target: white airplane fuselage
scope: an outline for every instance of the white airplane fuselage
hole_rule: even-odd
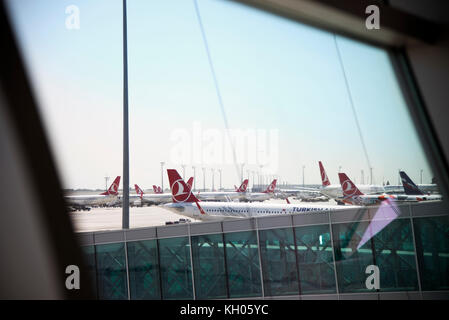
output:
[[[346,209],[341,207],[328,205],[296,204],[278,204],[256,203],[219,202],[199,202],[199,204],[205,213],[206,214],[201,214],[196,203],[173,203],[165,204],[163,207],[175,213],[196,219],[205,220],[221,220],[229,218],[239,218],[256,217],[270,215],[280,215],[313,212],[319,212],[343,210]]]
[[[72,196],[65,196],[64,199],[65,199],[67,204],[71,206],[90,206],[105,205],[113,202],[117,199],[117,195],[74,195]]]
[[[322,188],[318,190],[324,195],[328,197],[333,199],[342,198],[343,194],[342,189],[340,184],[332,184]],[[367,195],[374,194],[383,194],[385,191],[383,186],[377,185],[357,185],[358,189],[363,193]]]

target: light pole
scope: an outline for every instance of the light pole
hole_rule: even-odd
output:
[[[193,172],[194,181],[193,190],[196,190],[196,167],[194,166],[192,166]]]
[[[185,169],[186,165],[184,164],[181,165],[181,166],[183,169],[183,178],[185,181]]]
[[[123,198],[122,207],[122,229],[129,229],[129,140],[128,117],[128,81],[127,48],[127,15],[126,0],[123,0],[123,193],[122,200]]]
[[[161,184],[162,192],[164,192],[163,176],[163,169],[165,162],[160,162],[161,168]]]
[[[253,169],[252,174],[252,189],[251,190],[255,189],[254,188],[255,182],[255,173],[256,173]]]
[[[214,191],[214,175],[215,169],[213,168],[211,168],[212,178],[212,191]]]
[[[205,185],[206,170],[206,168],[204,167],[202,168],[203,174],[203,191],[204,191],[206,190]]]
[[[398,172],[398,186],[402,185],[401,184],[401,182],[400,173],[401,169],[399,167]]]
[[[222,190],[222,169],[218,169],[220,178],[220,190]]]
[[[373,183],[373,169],[374,168],[370,167],[370,185],[374,184]]]
[[[361,173],[361,184],[364,184],[364,171],[362,168]]]
[[[420,172],[420,184],[423,184],[423,169],[421,169]]]
[[[111,178],[108,176],[103,177],[105,178],[105,189],[107,192],[108,188],[108,180]]]
[[[305,165],[303,165],[302,168],[302,180],[303,188],[305,184],[304,173]]]

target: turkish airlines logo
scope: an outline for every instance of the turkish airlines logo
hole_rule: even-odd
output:
[[[190,197],[191,193],[191,189],[189,188],[187,193],[184,189],[184,185],[182,183],[182,179],[178,179],[173,183],[171,187],[172,191],[172,196],[174,201],[177,202],[185,202]]]
[[[329,181],[327,175],[325,171],[322,171],[321,174],[323,183],[325,184],[329,183]]]
[[[246,191],[247,187],[247,186],[246,182],[245,184],[242,184],[241,189],[241,191],[244,191],[242,192]]]
[[[118,188],[118,185],[115,181],[111,186],[110,191],[113,192],[117,192]]]
[[[350,180],[345,180],[342,184],[343,193],[346,195],[351,196],[355,194],[356,190],[355,186],[352,184]]]
[[[274,191],[274,184],[270,184],[268,188],[269,191],[272,192]]]

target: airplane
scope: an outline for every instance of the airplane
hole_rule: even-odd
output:
[[[215,201],[211,202],[204,202],[197,198],[175,169],[167,169],[168,176],[172,195],[172,202],[163,205],[163,207],[175,213],[199,220],[221,220],[233,218],[239,218],[254,217],[270,215],[278,215],[317,212],[340,210],[345,209],[337,206],[325,205],[300,204],[302,205],[287,203],[281,204],[263,203],[222,202]]]
[[[197,192],[196,196],[199,200],[208,201],[226,201],[239,200],[243,200],[245,199],[248,183],[248,179],[245,179],[242,183],[239,188],[236,189],[236,191],[219,191],[201,192]]]
[[[277,179],[274,179],[270,185],[269,185],[265,191],[261,192],[256,192],[248,193],[246,194],[244,199],[248,201],[264,201],[269,199],[273,197],[274,196],[274,192],[276,187]]]
[[[345,203],[353,205],[361,205],[365,206],[370,205],[379,205],[383,201],[387,199],[395,199],[397,198],[393,195],[384,194],[380,195],[367,195],[360,191],[354,183],[350,179],[345,173],[339,173],[339,178],[343,195],[343,196],[340,200]]]
[[[153,186],[153,190],[155,194],[160,194],[164,192],[162,190],[161,187],[154,185]]]
[[[409,177],[404,171],[400,171],[400,175],[405,193],[406,194],[408,199],[411,200],[423,201],[430,200],[442,200],[442,196],[438,194],[432,195],[426,195]]]
[[[118,194],[118,189],[120,182],[120,176],[117,176],[108,189],[108,190],[98,195],[77,195],[65,196],[64,198],[66,202],[68,207],[71,207],[76,210],[90,210],[91,206],[96,206],[107,205],[112,203],[116,201]]]
[[[340,201],[344,196],[341,185],[331,184],[331,183],[327,175],[323,165],[321,161],[319,161],[319,165],[322,183],[322,188],[318,190],[324,195],[335,200],[339,204],[344,204],[344,201]],[[359,185],[358,187],[361,192],[365,194],[381,194],[385,193],[384,187],[379,185]]]
[[[155,205],[167,203],[171,201],[171,194],[169,193],[163,193],[145,194],[141,188],[136,184],[134,185],[136,193],[140,199],[142,205],[144,204],[151,205]],[[130,198],[130,202],[132,201]]]

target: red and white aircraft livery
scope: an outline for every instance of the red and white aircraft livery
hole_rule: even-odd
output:
[[[266,190],[262,192],[258,192],[248,193],[245,196],[246,200],[249,201],[264,201],[274,197],[274,192],[276,187],[277,179],[274,179],[270,185],[268,186]]]
[[[386,194],[378,195],[366,195],[359,190],[353,182],[349,179],[345,173],[339,173],[339,178],[343,195],[341,199],[344,203],[355,205],[378,205],[383,201],[387,199],[396,200],[396,196]]]
[[[321,161],[319,161],[319,165],[322,183],[322,188],[318,190],[324,195],[328,197],[333,199],[337,199],[337,201],[344,196],[343,194],[341,185],[331,184],[329,179],[323,166]],[[366,194],[383,194],[385,191],[384,187],[379,185],[359,185],[359,189]]]
[[[90,207],[95,206],[107,205],[116,202],[118,194],[118,190],[121,176],[117,176],[108,189],[108,190],[98,195],[77,195],[65,196],[64,198],[68,206],[78,210],[90,210]]]
[[[201,201],[193,194],[191,190],[180,176],[176,170],[172,169],[167,169],[172,195],[172,203],[166,204],[163,207],[178,214],[197,219],[204,220],[221,220],[231,218],[255,217],[259,216],[292,214],[308,212],[319,212],[326,211],[343,210],[344,208],[336,206],[326,205],[317,205],[307,204],[303,205],[283,203],[282,204],[264,203],[221,202],[205,202]]]
[[[140,199],[142,205],[144,204],[151,205],[155,205],[167,203],[171,202],[171,194],[169,193],[161,193],[145,194],[141,188],[136,184],[134,184],[136,192]],[[131,196],[130,198],[130,203],[131,201]]]
[[[202,192],[198,192],[196,195],[197,198],[204,201],[226,201],[241,200],[245,199],[246,195],[246,192],[248,184],[248,179],[245,179],[238,189],[237,187],[236,191],[220,191]]]

